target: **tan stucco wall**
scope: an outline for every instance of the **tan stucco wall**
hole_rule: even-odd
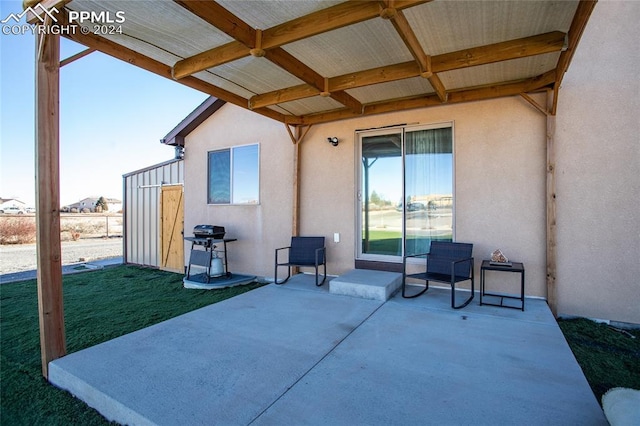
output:
[[[292,165],[294,148],[284,125],[249,111],[227,104],[187,136],[185,143],[185,235],[191,234],[193,227],[198,224],[208,224],[224,226],[228,237],[239,239],[229,244],[229,270],[233,272],[272,276],[274,248],[287,245],[291,234],[292,188],[293,178]],[[260,143],[260,205],[207,205],[207,167],[208,151],[239,145]],[[185,262],[188,262],[190,243],[185,246]]]
[[[584,316],[640,324],[640,90],[638,41],[640,37],[640,1],[600,1],[596,6],[561,88],[558,106],[556,141],[557,148],[558,298],[559,314]]]
[[[455,194],[455,240],[473,243],[477,270],[482,259],[488,258],[491,251],[500,247],[511,259],[525,262],[527,294],[539,296],[546,296],[545,271],[545,218],[544,214],[545,174],[545,117],[520,98],[514,98],[418,110],[344,121],[312,127],[302,146],[302,168],[305,172],[302,189],[301,232],[322,234],[327,237],[328,258],[333,260],[329,272],[340,274],[354,267],[355,243],[355,216],[356,178],[355,169],[360,164],[355,157],[356,130],[404,123],[429,124],[454,122]],[[493,289],[514,291],[520,277],[514,276],[491,276]],[[325,141],[330,136],[336,136],[341,140],[337,148]],[[340,244],[332,242],[335,231],[341,234]],[[544,97],[538,97],[539,102],[544,102]]]
[[[525,262],[527,294],[544,297],[546,293],[545,272],[545,117],[518,96],[505,99],[411,111],[313,126],[302,143],[300,153],[302,174],[301,185],[300,230],[301,235],[322,235],[326,236],[330,274],[338,275],[354,268],[356,211],[356,168],[360,164],[355,157],[356,130],[405,123],[431,124],[449,122],[454,124],[455,176],[455,240],[473,243],[477,267],[496,248],[502,249],[512,260]],[[229,234],[241,239],[230,247],[231,270],[273,277],[273,252],[276,247],[287,245],[291,232],[293,145],[283,125],[227,104],[187,137],[185,160],[185,233],[199,222],[226,226]],[[206,206],[207,150],[254,142],[261,143],[261,202],[259,206]],[[493,289],[514,292],[519,278],[515,273],[491,276]],[[335,148],[326,141],[329,136],[337,136],[341,143]],[[340,233],[340,243],[333,242],[334,233]],[[538,101],[544,104],[544,96],[537,96]]]

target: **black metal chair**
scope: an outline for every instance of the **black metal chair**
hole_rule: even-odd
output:
[[[290,246],[275,249],[275,267],[274,282],[277,284],[283,284],[288,281],[291,276],[291,267],[315,267],[316,286],[322,286],[326,280],[326,258],[325,237],[306,237],[292,236]],[[287,266],[288,275],[284,280],[279,282],[277,277],[278,271],[278,267]],[[285,262],[279,262],[279,251],[288,250],[288,260]],[[319,283],[319,267],[321,264],[324,268],[324,279]]]
[[[411,298],[419,296],[429,289],[429,281],[441,282],[451,284],[451,306],[455,309],[459,309],[468,305],[474,297],[474,260],[472,256],[473,244],[452,242],[432,241],[430,245],[430,252],[428,253],[405,256],[403,259],[403,271],[402,296],[406,298]],[[455,305],[455,287],[456,283],[466,281],[471,280],[471,295],[460,305]],[[407,258],[416,257],[420,257],[426,255],[426,271],[412,274],[407,274]],[[407,295],[406,288],[406,278],[416,279],[425,281],[425,288],[415,294]]]

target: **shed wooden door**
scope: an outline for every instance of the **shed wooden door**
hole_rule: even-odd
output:
[[[160,269],[173,272],[184,273],[184,252],[183,229],[184,224],[183,209],[183,185],[162,186],[161,195],[161,256]]]

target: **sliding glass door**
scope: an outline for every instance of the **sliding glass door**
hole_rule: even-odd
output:
[[[397,207],[401,204],[402,194],[402,131],[387,132],[369,132],[361,137],[361,187],[359,192],[361,204],[361,223],[362,237],[361,254],[377,256],[402,256],[402,209]]]
[[[360,245],[357,253],[359,258],[367,260],[398,261],[404,253],[413,254],[428,252],[430,241],[435,240],[451,241],[453,236],[453,149],[452,126],[436,127],[407,127],[390,130],[363,132],[359,134],[361,167],[360,172],[358,199],[361,213],[359,217]]]

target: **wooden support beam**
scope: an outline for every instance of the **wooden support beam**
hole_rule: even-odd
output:
[[[559,88],[563,78],[569,66],[577,46],[586,26],[590,16],[598,0],[580,0],[568,33],[568,46],[561,54],[556,67],[557,77],[556,75],[557,88]],[[554,116],[556,114],[558,90],[554,90],[554,94],[555,100],[552,107],[551,112]]]
[[[88,48],[80,52],[65,59],[60,62],[60,68],[61,68],[73,62],[94,52],[95,52],[95,49]]]
[[[378,17],[381,8],[378,2],[351,0],[304,16],[268,29],[263,32],[263,49],[277,47],[326,32]],[[394,9],[400,10],[429,2],[430,0],[395,0]]]
[[[223,45],[232,49],[229,58],[237,58],[237,54],[243,50],[238,43],[249,49],[249,53],[256,57],[264,57],[285,70],[321,92],[324,91],[326,79],[280,47],[274,47],[269,50],[264,50],[264,35],[262,31],[254,29],[242,20],[215,2],[205,1],[195,1],[173,0],[202,19],[234,38],[237,41]],[[191,69],[199,69],[201,61],[207,61],[211,51],[177,62],[173,69],[173,78],[180,78],[191,73]],[[354,98],[345,92],[329,93],[329,96],[355,112],[362,112],[362,104]],[[244,106],[250,109],[255,108],[255,103],[250,100]],[[214,54],[227,55],[219,47]]]
[[[565,33],[558,31],[551,32],[524,38],[507,41],[438,55],[432,57],[432,66],[433,72],[440,72],[487,64],[514,59],[561,51],[563,48],[565,40]]]
[[[64,34],[65,37],[83,45],[101,52],[168,79],[172,79],[171,72],[171,67],[104,38],[93,34],[82,34],[79,30],[74,34]],[[191,76],[178,80],[179,83],[233,104],[246,108],[248,103],[247,99],[213,85],[197,78]],[[268,108],[257,108],[253,111],[278,121],[284,122],[285,118],[292,124],[298,124],[299,120],[295,117],[285,117],[285,115]]]
[[[293,171],[293,195],[292,218],[292,235],[295,236],[299,235],[300,228],[299,224],[300,214],[300,182],[301,178],[300,157],[300,146],[312,125],[304,126],[304,132],[303,130],[303,126],[295,126],[295,136],[289,125],[285,123],[286,129],[290,136],[294,146]]]
[[[249,99],[249,109],[254,110],[252,109],[273,105],[320,95],[321,91],[315,87],[307,84],[300,85],[271,92],[261,95],[255,95]]]
[[[459,103],[497,98],[518,95],[524,92],[530,92],[542,89],[553,83],[555,76],[555,70],[546,73],[536,77],[519,81],[449,92],[448,103]],[[436,94],[430,95],[396,99],[377,103],[365,104],[362,115],[371,115],[434,106],[443,104]],[[352,118],[357,116],[346,108],[337,110],[308,115],[299,117],[300,123],[304,125],[328,122]]]
[[[242,43],[237,41],[233,41],[219,47],[209,50],[203,52],[179,61],[175,63],[172,69],[172,77],[176,80],[178,80],[204,70],[230,62],[249,56],[250,50]]]
[[[432,71],[431,58],[426,54],[408,21],[402,11],[396,11],[390,18],[393,25],[419,66],[421,75],[429,80],[436,93],[442,102],[446,102],[447,98],[446,90],[440,78]]]
[[[174,0],[174,2],[185,8],[195,15],[201,18],[223,32],[251,49],[255,47],[256,35],[256,30],[222,6],[216,2],[209,0]]]
[[[557,232],[556,209],[556,163],[555,138],[556,116],[548,113],[546,121],[546,274],[547,302],[554,317],[557,317],[558,311],[558,303],[556,279],[557,269]],[[548,95],[547,108],[551,110],[553,101],[551,96]]]
[[[432,73],[437,73],[513,59],[560,51],[564,44],[565,34],[557,31],[539,35],[443,54],[430,57]],[[414,61],[409,61],[329,78],[329,91],[331,92],[350,89],[421,76],[420,66]],[[306,85],[300,85],[254,96],[251,101],[254,108],[267,106],[290,101],[306,98],[317,94]],[[432,86],[439,84],[432,81]],[[440,89],[444,92],[444,86]]]
[[[60,220],[59,127],[60,112],[59,107],[59,61],[60,50],[59,35],[51,34],[36,34],[37,47],[35,92],[36,96],[35,158],[36,164],[36,204],[37,218],[36,222],[37,250],[37,281],[42,373],[48,379],[48,362],[66,355],[66,347],[62,283]]]
[[[525,100],[537,110],[546,116],[550,114],[545,108],[541,106],[532,98],[527,94],[525,93],[520,93],[520,96]]]
[[[266,50],[273,49],[295,41],[364,21],[379,16],[380,7],[376,2],[362,1],[348,1],[307,15],[262,31],[261,44],[261,49]],[[221,13],[221,17],[216,17],[216,8],[224,9],[220,6],[210,5],[206,6],[190,5],[191,1],[176,1],[199,16],[208,16],[212,18],[206,20],[226,32],[224,28],[237,40],[229,43],[181,60],[174,65],[173,75],[176,80],[197,72],[218,66],[250,55],[250,50],[255,46],[247,47],[249,40],[243,29],[235,30],[232,24],[236,24],[245,29],[245,23],[227,11]],[[406,0],[397,2],[396,8],[401,9],[411,7],[432,0]]]
[[[293,192],[292,219],[292,236],[298,236],[300,231],[299,220],[300,222],[300,182],[301,178],[300,157],[300,144],[296,142],[293,146],[294,151],[293,154],[293,183],[292,188]],[[300,127],[296,127],[296,139],[298,136],[300,131]]]
[[[265,58],[284,69],[301,80],[322,92],[325,92],[325,78],[293,56],[281,48],[277,48],[266,51]],[[356,99],[344,91],[338,91],[334,92],[330,92],[329,96],[336,101],[341,103],[358,115],[362,110],[362,104]]]

